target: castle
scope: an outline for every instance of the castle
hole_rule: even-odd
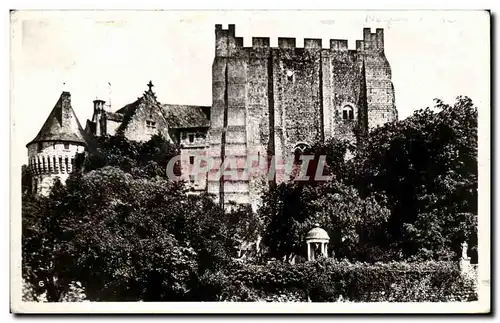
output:
[[[329,48],[324,49],[321,39],[304,39],[304,48],[296,48],[294,38],[278,38],[278,48],[270,47],[270,38],[253,37],[251,47],[243,47],[243,37],[236,37],[235,25],[230,24],[226,30],[220,25],[215,25],[215,56],[212,67],[212,106],[190,106],[163,104],[157,101],[151,81],[142,97],[114,112],[109,111],[103,100],[94,100],[92,119],[82,128],[70,104],[70,93],[64,92],[37,136],[28,144],[29,164],[33,174],[33,191],[46,195],[55,176],[68,177],[76,153],[82,151],[88,144],[88,137],[104,135],[122,135],[131,140],[145,141],[156,133],[160,133],[170,140],[181,144],[181,159],[189,165],[194,163],[195,156],[208,153],[219,163],[223,164],[228,155],[238,159],[238,165],[245,164],[251,154],[265,159],[275,156],[282,159],[317,142],[323,142],[331,138],[344,139],[354,142],[366,134],[372,128],[397,119],[390,65],[384,53],[384,29],[377,29],[373,34],[369,28],[363,29],[363,40],[356,40],[356,50],[349,49],[347,40],[330,40]],[[255,208],[262,190],[270,183],[267,178],[224,180],[200,176],[188,179],[193,190],[213,193],[222,204],[231,201],[252,204]]]

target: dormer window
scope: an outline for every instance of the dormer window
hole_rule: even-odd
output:
[[[351,105],[347,105],[343,108],[343,112],[342,116],[344,120],[353,120],[354,118],[354,110]]]
[[[156,122],[149,120],[147,120],[146,123],[147,128],[150,129],[156,129]]]
[[[195,142],[194,141],[194,134],[189,134],[188,136],[190,144],[191,143]]]
[[[69,143],[64,143],[64,149],[69,150]]]

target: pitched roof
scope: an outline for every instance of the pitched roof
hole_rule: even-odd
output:
[[[111,120],[122,122],[119,126],[116,131],[117,133],[121,133],[127,128],[129,123],[139,106],[143,103],[147,105],[160,105],[156,100],[156,95],[152,92],[151,87],[149,90],[144,92],[143,96],[138,98],[137,100],[123,107],[115,112],[114,115],[115,118]],[[120,115],[122,116],[120,120]]]
[[[69,92],[62,92],[56,104],[36,137],[30,142],[26,146],[36,142],[51,141],[68,141],[87,145],[86,135],[82,128],[76,115],[71,106],[71,96]]]
[[[115,112],[115,113],[124,115],[130,113],[135,110],[138,106],[141,98],[138,98],[137,100],[132,103],[128,104],[116,111]]]
[[[96,123],[89,120],[87,120],[85,129],[84,129],[86,133],[90,133],[94,134],[96,131]]]
[[[124,115],[116,112],[115,113],[111,112],[107,112],[106,115],[106,116],[108,120],[117,121],[122,122]]]
[[[208,112],[210,111],[210,106],[177,105],[171,104],[164,104],[162,105],[169,127],[174,128],[194,128],[209,127],[210,123]]]
[[[161,104],[157,101],[155,93],[152,90],[152,85],[151,80],[148,85],[149,89],[140,97],[135,101],[126,105],[113,114],[108,115],[109,119],[123,122],[116,131],[122,131],[127,128],[129,122],[139,106],[143,103],[146,105],[161,106],[162,114],[170,128],[194,128],[209,127],[210,123],[209,118],[210,106],[177,105],[171,104]]]

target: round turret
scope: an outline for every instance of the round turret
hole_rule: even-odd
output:
[[[63,184],[73,169],[76,155],[84,151],[87,145],[85,135],[71,106],[69,93],[64,91],[38,134],[31,142],[27,144],[28,152],[28,163],[32,176],[32,190],[34,194],[48,195],[55,179],[59,178]]]

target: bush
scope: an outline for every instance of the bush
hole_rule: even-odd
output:
[[[60,301],[63,302],[82,302],[86,300],[86,296],[85,291],[80,282],[71,282],[69,286],[68,291],[62,295]]]
[[[246,264],[235,264],[222,273],[211,276],[211,281],[206,280],[207,285],[219,293],[217,299],[223,301],[305,301],[309,299],[315,302],[333,302],[341,300],[353,302],[427,302],[470,301],[477,300],[475,281],[461,275],[456,263],[450,262],[434,262],[412,263],[399,262],[370,264],[364,263],[351,263],[347,261],[336,261],[332,259],[323,260],[292,265],[292,264],[276,262],[264,265]]]

